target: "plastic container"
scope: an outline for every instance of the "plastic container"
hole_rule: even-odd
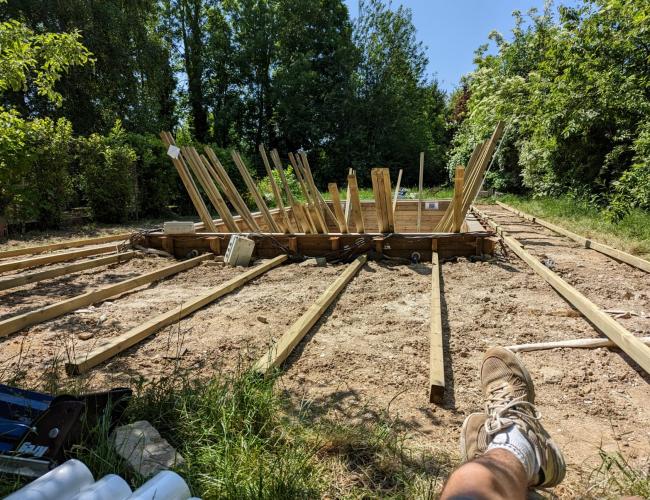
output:
[[[82,489],[72,500],[125,500],[133,493],[127,482],[119,476],[114,474],[108,474],[98,481]]]
[[[78,494],[82,489],[94,483],[94,479],[92,473],[80,460],[72,459],[65,462],[17,491],[6,497],[5,500],[58,500],[71,498]]]
[[[171,471],[161,471],[135,491],[127,500],[186,500],[190,498],[191,494],[187,485],[183,479],[177,474]]]

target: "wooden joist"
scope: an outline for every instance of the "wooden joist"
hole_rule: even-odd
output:
[[[465,216],[462,205],[463,203],[463,197],[464,175],[465,169],[461,166],[457,166],[455,172],[454,194],[453,201],[453,232],[457,233],[461,232],[462,224],[464,220]]]
[[[391,201],[391,193],[389,171],[387,168],[373,168],[371,171],[371,177],[374,199],[375,197],[375,208],[380,232],[384,233],[389,232],[394,232],[394,219]]]
[[[500,235],[506,244],[517,256],[523,260],[539,275],[548,282],[551,286],[586,318],[602,333],[615,343],[646,372],[650,374],[650,347],[646,346],[636,337],[619,323],[604,312],[595,304],[555,273],[545,266],[525,249],[517,240],[512,237],[499,225],[489,217],[474,207],[475,212],[486,221]]]
[[[112,252],[116,251],[117,246],[113,244],[109,244],[92,248],[76,250],[58,253],[49,254],[41,256],[5,262],[0,262],[0,273],[5,272],[45,265],[72,260],[89,256]]]
[[[282,228],[285,233],[292,233],[297,231],[292,227],[291,222],[285,210],[285,209],[281,193],[275,181],[269,161],[264,146],[260,143],[259,149],[268,178],[271,189],[276,202],[276,206],[280,211],[282,219]]]
[[[432,283],[430,331],[430,357],[429,398],[431,403],[441,403],[444,397],[445,385],[443,336],[441,309],[440,284],[441,269],[439,262],[438,253],[434,251],[432,259]]]
[[[347,223],[345,219],[345,215],[342,208],[337,183],[329,183],[328,188],[332,201],[334,211],[338,224],[341,233],[348,233],[348,228]]]
[[[302,164],[316,197],[316,201],[323,210],[325,214],[327,214],[334,223],[338,223],[335,215],[329,207],[329,206],[323,198],[322,195],[316,186],[306,153],[301,152]],[[326,220],[323,214],[324,219]]]
[[[349,224],[350,219],[349,218],[351,205],[350,202],[350,186],[348,183],[346,193],[345,209],[344,212],[346,224]],[[348,176],[352,175],[355,171],[351,168],[349,168]]]
[[[557,233],[567,237],[579,243],[585,247],[594,250],[637,268],[650,273],[650,262],[646,260],[609,246],[592,240],[572,232],[564,228],[523,212],[501,202],[497,201],[496,203],[503,208],[525,219],[543,226]]]
[[[421,216],[423,197],[423,184],[424,162],[424,152],[420,152],[419,175],[418,201],[417,223],[416,226],[416,232],[420,232],[421,228]]]
[[[300,155],[289,153],[289,157],[298,179],[304,187],[303,192],[308,202],[307,208],[313,222],[318,232],[324,234],[328,233],[327,225],[323,209],[318,198],[318,191],[314,185],[309,180]]]
[[[133,251],[130,251],[122,253],[88,260],[81,262],[77,262],[61,266],[53,269],[49,269],[37,272],[12,276],[7,279],[0,280],[0,290],[5,290],[57,277],[92,268],[126,261],[137,254]]]
[[[360,200],[356,176],[357,174],[353,173],[348,176],[348,183],[350,203],[352,216],[356,229],[358,233],[364,233],[365,231]]]
[[[271,158],[278,173],[286,193],[288,202],[291,208],[294,219],[298,228],[298,232],[302,231],[307,234],[315,232],[315,228],[312,227],[309,220],[305,215],[304,206],[297,201],[293,195],[285,174],[278,152],[275,149],[271,151]]]
[[[217,232],[216,227],[208,210],[204,202],[199,193],[195,183],[191,175],[187,166],[180,155],[180,149],[177,148],[171,133],[162,131],[160,135],[163,142],[170,152],[170,145],[176,148],[176,155],[170,154],[173,164],[176,169],[193,204],[201,220],[207,229],[212,232]]]
[[[23,255],[30,255],[43,253],[61,249],[72,248],[91,245],[95,245],[117,241],[128,241],[132,233],[122,233],[118,234],[110,235],[99,237],[76,240],[72,240],[56,243],[22,248],[0,252],[0,259],[1,259]]]
[[[271,370],[279,365],[285,360],[341,292],[367,261],[367,256],[363,255],[356,258],[354,262],[349,265],[306,312],[295,322],[269,350],[266,354],[261,357],[254,366],[254,370],[263,374],[267,374]]]
[[[607,347],[608,348],[618,347],[615,343],[607,338],[599,338],[595,339],[575,339],[559,341],[554,341],[538,343],[520,344],[505,347],[513,352],[530,352],[542,350],[547,350],[559,348],[578,348],[591,349]],[[646,345],[650,345],[650,337],[640,337],[639,340]]]
[[[76,309],[96,303],[139,287],[146,284],[162,279],[177,273],[191,268],[203,261],[213,257],[211,254],[206,254],[147,273],[143,275],[90,291],[44,307],[0,321],[0,337],[4,337],[29,326],[53,319]]]
[[[73,360],[66,364],[66,370],[69,375],[75,375],[84,373],[101,363],[138,343],[159,330],[178,321],[219,298],[235,290],[248,282],[280,264],[287,259],[287,255],[281,255],[262,264],[246,271],[226,282],[190,300],[171,310],[161,314],[111,340],[107,343],[98,347],[86,355],[77,355]]]
[[[400,188],[403,171],[404,170],[400,169],[398,175],[398,177],[395,189],[392,208],[394,213],[396,209],[399,192]]]

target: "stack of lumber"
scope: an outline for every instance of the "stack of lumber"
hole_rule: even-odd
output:
[[[486,172],[499,142],[503,134],[504,124],[499,122],[489,140],[475,147],[466,167],[457,167],[454,186],[454,197],[452,202],[435,229],[436,232],[460,232],[462,223],[478,193],[483,183]]]

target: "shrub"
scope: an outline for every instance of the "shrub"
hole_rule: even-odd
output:
[[[133,168],[136,160],[136,152],[126,143],[126,135],[122,128],[119,120],[107,136],[93,134],[87,138],[79,139],[79,159],[82,178],[81,184],[84,196],[92,211],[94,219],[101,222],[122,222],[133,213],[135,188]]]
[[[287,182],[293,196],[298,199],[302,196],[299,185],[293,170],[292,166],[288,166],[284,171]],[[275,206],[275,201],[268,175],[259,181],[258,186],[265,199],[270,205]],[[275,182],[279,189],[284,202],[288,207],[288,202],[284,186],[277,171],[275,168],[272,172]]]

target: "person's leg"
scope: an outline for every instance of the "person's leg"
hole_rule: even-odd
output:
[[[486,400],[485,413],[474,413],[465,420],[461,433],[461,448],[463,461],[467,462],[451,475],[443,491],[442,499],[478,499],[525,498],[527,487],[532,486],[550,487],[561,483],[565,473],[565,464],[561,453],[539,422],[539,415],[534,406],[535,393],[533,384],[527,369],[512,352],[502,348],[492,348],[485,353],[481,370],[481,383]]]
[[[503,499],[524,500],[528,484],[528,480],[523,466],[513,454],[503,449],[493,449],[482,456],[464,464],[451,475],[441,496],[441,500],[499,500]]]

